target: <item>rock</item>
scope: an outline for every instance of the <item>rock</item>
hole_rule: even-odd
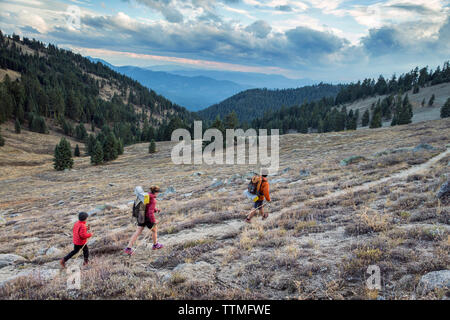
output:
[[[440,289],[449,290],[450,286],[450,270],[442,270],[438,271],[435,271],[428,273],[421,277],[417,289],[418,293],[423,295],[435,289]]]
[[[289,172],[291,169],[290,167],[287,167],[282,170],[282,174]]]
[[[111,187],[115,186],[115,184],[111,183],[107,184]]]
[[[18,263],[24,262],[27,260],[23,257],[15,254],[0,254],[0,268]]]
[[[65,202],[63,200],[59,200],[61,201],[58,201],[58,205],[63,205]]]
[[[429,150],[431,151],[436,149],[434,147],[430,145],[425,143],[422,143],[418,145],[414,148],[413,149],[414,152],[425,150]]]
[[[217,191],[219,192],[225,192],[228,190],[226,188],[222,188]]]
[[[46,250],[45,255],[48,256],[61,255],[61,250],[53,246]]]
[[[286,183],[288,180],[284,178],[278,178],[280,179],[275,179],[271,181],[269,182],[273,184],[282,183]]]
[[[159,198],[163,198],[171,194],[175,194],[176,192],[175,188],[171,186],[169,186],[165,191],[158,196],[158,200]]]
[[[194,176],[200,176],[204,174],[203,172],[195,172],[191,175]]]
[[[442,185],[439,190],[436,196],[437,196],[438,199],[442,199],[441,200],[450,196],[450,181],[448,181],[443,184]]]
[[[342,160],[340,163],[341,166],[346,166],[352,164],[357,163],[366,159],[362,156],[352,156]]]
[[[221,180],[213,179],[213,182],[210,187],[214,188],[216,187],[218,187],[224,184],[223,183]]]
[[[31,243],[40,241],[40,238],[36,237],[32,237],[28,238],[25,238],[23,241],[27,243]]]
[[[191,192],[189,193],[183,194],[183,197],[187,198],[192,196],[193,193]]]
[[[187,280],[203,282],[213,282],[215,277],[214,275],[215,271],[215,267],[212,265],[204,261],[199,261],[195,263],[187,263],[179,264],[173,271],[170,276],[170,279],[172,279],[173,275],[176,274],[182,275]]]
[[[301,169],[299,173],[301,177],[306,177],[310,176],[311,172],[310,174],[310,171],[303,169]]]
[[[52,279],[58,275],[60,271],[57,269],[53,269],[43,268],[43,267],[31,269],[19,270],[13,266],[8,266],[0,269],[0,288],[8,282],[20,277],[28,277],[30,276],[40,280],[47,281]]]

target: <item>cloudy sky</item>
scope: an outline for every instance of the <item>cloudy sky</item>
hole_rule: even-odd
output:
[[[112,0],[108,1],[82,0],[61,1],[45,0],[0,0],[0,29],[7,34],[15,33],[73,50],[82,54],[104,59],[116,65],[130,65],[145,66],[173,64],[196,68],[281,74],[293,78],[308,78],[327,82],[352,81],[368,76],[376,77],[380,74],[387,76],[408,71],[416,65],[434,68],[450,58],[450,0],[201,0]]]

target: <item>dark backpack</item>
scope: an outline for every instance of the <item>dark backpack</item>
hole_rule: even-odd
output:
[[[138,202],[135,201],[133,205],[132,217],[137,219],[137,223],[139,224],[143,224],[145,221],[145,211],[146,207],[144,203],[141,201],[137,200]]]
[[[252,194],[258,195],[262,195],[260,193],[261,183],[262,185],[262,179],[260,176],[256,175],[254,176],[253,176],[248,185],[248,192]]]

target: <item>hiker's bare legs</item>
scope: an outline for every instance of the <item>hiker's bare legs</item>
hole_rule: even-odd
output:
[[[152,236],[153,242],[154,245],[158,243],[157,240],[157,225],[155,224],[151,231],[152,232]]]
[[[128,248],[131,248],[134,244],[137,239],[144,229],[144,227],[137,227],[137,229],[131,238],[128,244]]]

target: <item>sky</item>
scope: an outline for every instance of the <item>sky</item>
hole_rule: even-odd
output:
[[[183,68],[253,72],[284,75],[290,78],[304,78],[327,82],[348,82],[369,77],[377,78],[382,73],[385,77],[410,71],[414,66],[435,68],[450,59],[450,0],[300,0],[142,0],[68,0],[64,1],[44,0],[0,0],[0,29],[7,34],[14,33],[57,45],[84,55],[103,59],[115,65],[132,65],[144,67],[158,65],[177,65]]]

